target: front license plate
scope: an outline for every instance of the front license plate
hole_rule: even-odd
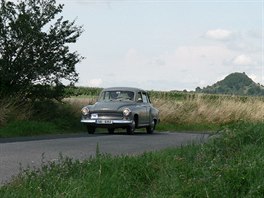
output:
[[[98,118],[98,114],[91,114],[91,119],[97,119]]]
[[[97,124],[112,124],[112,120],[97,120]]]

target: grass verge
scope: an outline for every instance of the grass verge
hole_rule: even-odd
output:
[[[223,127],[216,124],[204,124],[200,123],[194,124],[189,123],[189,124],[182,123],[182,124],[164,123],[160,122],[162,123],[158,124],[156,130],[159,131],[179,131],[184,132],[182,131],[189,132],[193,131],[198,132],[206,132],[206,133],[210,132],[214,133]]]
[[[9,137],[28,136],[32,136],[46,134],[51,134],[58,133],[58,132],[60,129],[54,124],[49,122],[37,121],[15,121],[7,124],[5,127],[1,128],[0,129],[0,137]]]
[[[44,164],[40,170],[30,171],[25,171],[16,180],[0,189],[0,197],[114,197],[262,197],[264,193],[264,172],[263,168],[264,164],[264,124],[250,124],[242,122],[230,125],[223,130],[220,137],[210,139],[208,143],[200,145],[191,145],[175,149],[170,149],[158,152],[145,153],[139,156],[127,156],[113,157],[105,155],[101,155],[98,148],[97,156],[85,161],[76,161],[66,158],[61,158],[60,163],[54,163]]]

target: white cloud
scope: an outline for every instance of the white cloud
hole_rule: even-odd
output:
[[[146,88],[159,87],[165,90],[170,89],[180,89],[180,86],[186,85],[185,89],[193,89],[198,86],[204,86],[210,84],[211,82],[215,82],[217,76],[222,73],[223,69],[227,74],[231,68],[226,66],[225,63],[228,60],[232,60],[237,54],[223,45],[217,45],[213,46],[209,45],[204,45],[200,46],[181,46],[170,52],[165,52],[161,54],[157,54],[156,56],[149,56],[135,49],[131,48],[124,55],[123,59],[119,63],[115,64],[118,76],[111,81],[132,81],[136,79],[137,82],[141,87]],[[153,82],[152,87],[150,82]],[[167,83],[167,88],[161,86],[166,86]],[[170,83],[168,82],[173,82],[176,84]],[[159,81],[160,85],[157,85]]]
[[[230,50],[224,46],[209,46],[205,45],[203,46],[182,46],[176,49],[176,50],[174,54],[170,54],[165,57],[167,65],[173,68],[175,68],[175,67],[191,71],[191,70],[197,72],[202,70],[203,68],[205,73],[207,69],[208,70],[211,70],[212,68],[216,68],[224,64],[225,61],[232,58],[235,54]]]
[[[262,39],[262,35],[263,37],[261,29],[257,29],[253,30],[248,31],[248,33],[246,34],[252,38],[258,39]]]
[[[212,84],[222,79],[227,75],[233,72],[245,72],[258,75],[259,73],[259,54],[251,53],[243,53],[231,49],[223,43],[218,43],[215,45],[185,45],[177,47],[174,51],[165,51],[161,53],[153,54],[149,54],[142,50],[137,48],[128,48],[121,57],[114,59],[113,62],[98,60],[91,58],[85,60],[90,61],[85,65],[93,65],[95,69],[92,69],[88,72],[83,67],[83,71],[79,73],[84,76],[83,78],[87,79],[87,72],[89,76],[90,80],[80,84],[95,87],[124,86],[132,86],[147,89],[174,90],[174,89],[181,90],[185,89],[192,90],[197,86],[204,87]]]
[[[92,79],[88,81],[88,86],[91,87],[100,87],[102,85],[103,81],[102,79],[98,78],[96,79]]]
[[[233,61],[233,64],[239,66],[245,66],[254,65],[254,63],[251,58],[251,57],[248,56],[244,54],[243,54],[236,56]]]
[[[231,40],[229,39],[233,38],[234,33],[232,31],[223,29],[213,29],[215,30],[210,30],[205,33],[205,37],[210,39],[223,41],[227,40]]]

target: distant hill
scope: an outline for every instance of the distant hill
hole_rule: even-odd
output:
[[[196,92],[200,93],[221,94],[241,95],[264,96],[264,87],[261,85],[256,83],[244,73],[240,73],[236,72],[229,75],[224,78],[223,80],[219,81],[211,86],[208,86],[204,88],[196,87]]]

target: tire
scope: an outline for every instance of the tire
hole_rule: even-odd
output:
[[[136,123],[134,119],[131,125],[127,127],[127,134],[131,135],[134,134],[136,126]]]
[[[114,134],[115,129],[113,128],[108,128],[108,133],[110,134]]]
[[[94,127],[87,125],[87,132],[90,134],[94,134],[95,132],[95,127]]]
[[[147,127],[146,128],[148,134],[152,134],[154,132],[156,124],[155,120],[152,120],[151,124]]]

